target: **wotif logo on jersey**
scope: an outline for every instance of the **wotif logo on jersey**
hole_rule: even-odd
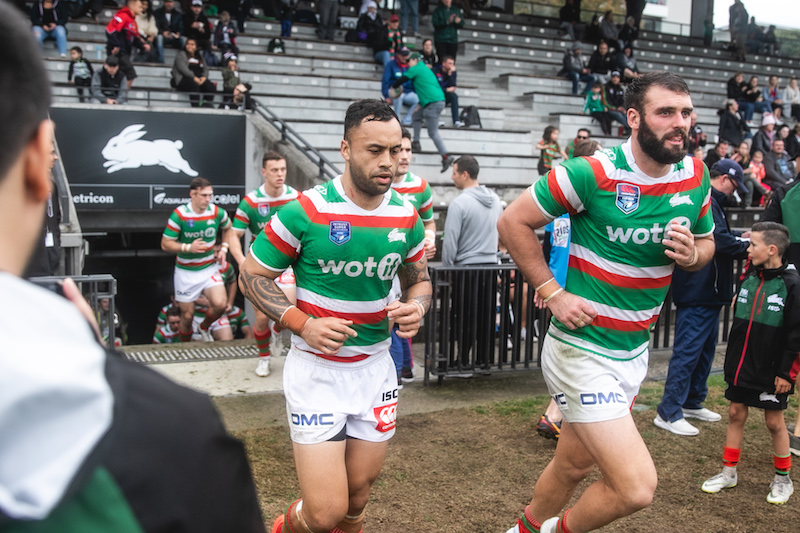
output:
[[[640,199],[640,189],[638,186],[625,183],[618,183],[616,189],[616,205],[624,214],[630,214],[638,208]]]
[[[690,220],[686,217],[676,217],[663,226],[658,223],[654,223],[651,227],[627,228],[615,228],[611,226],[606,226],[608,238],[610,242],[620,242],[624,244],[631,242],[638,245],[642,245],[651,242],[656,244],[660,243],[670,229],[671,224],[677,224],[690,227]]]
[[[343,273],[347,276],[353,278],[361,276],[362,274],[369,278],[376,277],[384,281],[392,280],[395,276],[402,262],[402,256],[397,253],[390,253],[376,262],[374,257],[369,257],[363,262],[355,260],[347,262],[343,260],[338,261],[318,259],[318,263],[321,270],[324,274],[332,274],[337,276]]]

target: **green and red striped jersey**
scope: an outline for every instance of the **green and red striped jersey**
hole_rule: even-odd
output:
[[[427,181],[409,171],[399,183],[393,183],[392,188],[404,197],[414,206],[423,222],[423,224],[433,219],[432,200],[432,193],[431,188]]]
[[[687,156],[661,178],[650,178],[635,165],[629,141],[621,146],[597,152],[593,156],[571,159],[542,176],[530,189],[534,200],[544,215],[551,220],[565,213],[570,213],[572,229],[566,290],[584,298],[599,313],[590,325],[573,331],[554,319],[551,334],[557,339],[586,351],[614,359],[629,360],[644,353],[649,343],[649,328],[657,320],[671,281],[674,261],[665,255],[666,246],[661,244],[670,223],[676,222],[688,227],[697,238],[713,233],[713,220],[710,208],[710,183],[707,169],[702,161]]]
[[[299,199],[288,204],[270,220],[251,247],[251,255],[267,269],[280,273],[292,264],[297,282],[297,308],[314,317],[339,317],[351,320],[358,336],[347,340],[335,360],[360,360],[387,350],[390,343],[386,307],[393,279],[402,265],[415,263],[423,258],[424,229],[418,214],[409,203],[391,189],[385,193],[379,207],[369,212],[361,208],[345,196],[340,177],[302,193]],[[321,356],[296,334],[291,341],[297,348]]]
[[[242,230],[250,229],[254,241],[271,217],[289,202],[297,198],[299,193],[293,188],[284,184],[283,192],[277,197],[272,197],[265,192],[265,186],[263,185],[247,194],[240,202],[236,211],[233,222],[233,229]]]
[[[250,325],[246,315],[242,309],[234,305],[231,310],[231,311],[227,313],[227,317],[229,321],[231,329],[234,335],[244,327],[249,327]]]
[[[157,344],[164,344],[181,342],[180,335],[179,331],[173,331],[166,325],[159,328],[156,332],[153,338],[152,343]]]
[[[181,243],[190,243],[199,238],[208,243],[214,245],[219,231],[228,229],[231,223],[226,212],[214,204],[210,204],[203,213],[196,214],[189,203],[176,208],[169,217],[163,236]],[[214,252],[213,247],[201,253],[190,253],[178,252],[175,267],[187,270],[200,270],[209,266],[214,263]]]

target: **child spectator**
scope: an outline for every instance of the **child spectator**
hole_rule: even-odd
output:
[[[771,194],[771,187],[763,181],[766,175],[765,167],[763,163],[764,155],[762,151],[758,150],[754,150],[751,155],[750,163],[748,169],[754,180],[761,188],[755,187],[762,195],[760,202],[761,205],[765,204]],[[748,176],[746,171],[744,176]],[[747,181],[744,182],[747,186]]]
[[[251,84],[242,82],[241,80],[236,56],[231,56],[222,72],[223,80],[223,100],[221,108],[228,109],[252,109],[252,104],[250,94],[252,88]]]
[[[127,4],[116,12],[106,27],[107,43],[107,54],[118,57],[120,70],[127,80],[127,87],[130,88],[136,76],[136,72],[131,61],[131,52],[134,47],[144,52],[150,52],[150,46],[140,37],[135,17],[143,12],[143,4],[141,0],[127,0]]]
[[[540,175],[543,175],[552,169],[554,159],[560,156],[564,159],[568,159],[566,153],[559,148],[558,139],[559,130],[554,126],[547,126],[544,131],[542,139],[538,143],[536,148],[542,151],[538,163],[537,169]]]
[[[592,86],[591,91],[586,95],[584,105],[582,111],[583,114],[590,114],[599,124],[604,135],[610,135],[611,131],[611,119],[606,110],[606,107],[603,101],[602,90],[603,85],[599,82],[595,82]]]
[[[66,49],[67,45],[66,30],[65,26],[68,19],[68,13],[66,5],[63,1],[55,0],[39,0],[38,2],[34,2],[30,11],[30,17],[33,27],[34,34],[41,47],[44,40],[50,38],[55,39],[58,50],[61,57],[66,57]]]
[[[72,83],[76,86],[81,104],[91,99],[89,98],[84,98],[84,87],[91,87],[91,81],[94,73],[92,65],[82,56],[82,50],[79,46],[75,46],[70,49],[71,59],[68,71],[68,82]]]
[[[748,251],[751,267],[736,298],[733,323],[728,342],[724,366],[727,386],[725,397],[730,401],[726,443],[723,454],[723,471],[703,483],[702,491],[714,493],[737,485],[737,466],[740,458],[744,429],[750,406],[764,410],[765,422],[773,441],[773,462],[776,472],[766,501],[773,504],[785,504],[793,492],[793,485],[789,475],[791,464],[788,435],[783,414],[797,377],[800,347],[800,278],[796,270],[788,269],[783,256],[789,244],[789,235],[786,227],[775,222],[759,222],[753,226]]]
[[[219,16],[219,20],[214,32],[214,41],[216,49],[224,56],[231,53],[235,55],[239,55],[239,50],[236,44],[237,29],[235,25],[232,21],[230,15],[227,11],[222,11]]]

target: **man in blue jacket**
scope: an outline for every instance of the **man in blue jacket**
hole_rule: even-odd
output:
[[[393,83],[398,79],[402,77],[409,67],[410,50],[406,47],[402,47],[397,53],[394,59],[388,62],[385,66],[382,81],[382,93],[386,102],[394,107],[394,111],[401,120],[401,124],[406,126],[411,125],[413,111],[419,103],[419,99],[414,88],[413,82],[410,80],[402,85],[402,92],[395,98],[391,98],[390,91]],[[408,110],[404,116],[402,113],[404,105],[408,107]]]
[[[707,381],[715,354],[719,325],[719,313],[723,306],[730,304],[734,294],[733,261],[747,256],[748,240],[749,235],[730,230],[722,207],[728,195],[736,189],[743,194],[746,190],[741,166],[729,159],[722,159],[711,168],[711,206],[715,227],[714,231],[715,251],[714,260],[698,271],[692,272],[676,269],[673,275],[672,296],[677,308],[675,331],[675,340],[662,399],[657,409],[658,414],[654,421],[655,426],[679,435],[688,436],[697,435],[700,431],[685,419],[692,418],[707,421],[717,421],[721,419],[720,415],[701,406],[707,395]],[[675,202],[681,196],[677,192]]]

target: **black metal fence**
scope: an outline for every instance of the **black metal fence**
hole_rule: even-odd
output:
[[[433,377],[440,384],[445,377],[466,377],[474,375],[539,368],[542,345],[551,317],[547,309],[537,309],[534,303],[534,295],[521,273],[513,263],[493,265],[475,265],[455,267],[445,267],[440,264],[430,264],[429,269],[433,290],[431,307],[425,319],[424,337],[425,345],[425,365],[424,383],[428,385]],[[651,329],[651,349],[670,349],[674,342],[675,311],[670,290],[667,295],[660,317]],[[727,342],[732,317],[730,306],[724,306],[721,315],[720,342]],[[736,280],[740,276],[744,262],[739,260],[734,269]]]

